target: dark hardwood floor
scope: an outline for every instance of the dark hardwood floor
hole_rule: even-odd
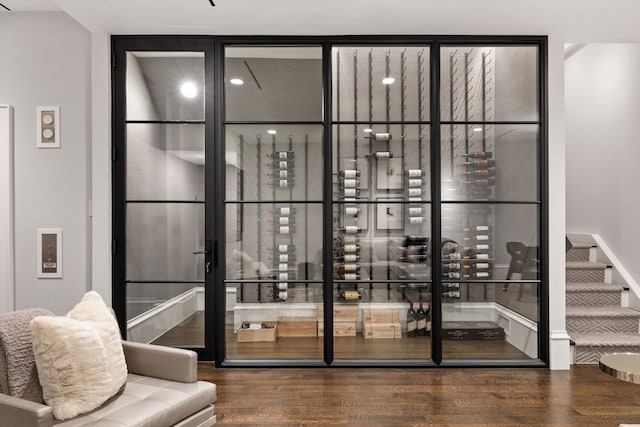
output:
[[[248,426],[296,426],[315,425],[338,426],[617,426],[622,423],[640,423],[640,385],[623,382],[600,372],[595,365],[578,365],[567,371],[552,371],[545,369],[375,369],[368,368],[276,369],[215,368],[210,364],[199,364],[199,379],[217,383],[218,397],[216,409],[219,425]]]

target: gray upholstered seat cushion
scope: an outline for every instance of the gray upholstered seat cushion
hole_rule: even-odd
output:
[[[73,427],[81,426],[104,427],[140,426],[157,427],[170,426],[187,417],[216,400],[216,385],[206,382],[183,383],[129,374],[127,383],[122,393],[111,399],[98,409],[75,419],[55,423],[56,426]]]

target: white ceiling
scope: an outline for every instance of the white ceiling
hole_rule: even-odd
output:
[[[221,34],[273,35],[404,34],[562,34],[568,42],[640,42],[640,27],[637,22],[640,11],[640,1],[636,0],[406,0],[326,0],[320,1],[298,0],[214,0],[216,7],[211,7],[208,0],[171,1],[160,0],[0,0],[0,2],[15,11],[63,10],[91,31],[115,34]]]

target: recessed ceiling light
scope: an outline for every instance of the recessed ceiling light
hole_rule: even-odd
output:
[[[243,80],[239,78],[231,78],[230,81],[231,84],[236,85],[243,85]]]
[[[267,129],[267,133],[273,135],[277,134],[277,131],[272,129],[268,130]]]
[[[197,88],[195,84],[191,82],[187,82],[183,83],[180,89],[183,96],[184,96],[188,98],[192,98],[196,96],[197,94]]]
[[[474,133],[475,132],[479,132],[483,131],[483,128],[481,127],[477,127],[473,128]]]
[[[372,133],[373,131],[373,129],[369,128],[363,130],[365,131],[363,132],[368,133]]]
[[[395,82],[395,78],[391,77],[386,77],[382,79],[382,84],[389,85]]]

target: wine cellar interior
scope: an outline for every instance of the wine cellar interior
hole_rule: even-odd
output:
[[[324,56],[322,46],[227,46],[224,50],[224,206],[216,221],[224,221],[223,277],[224,313],[224,344],[226,360],[322,360],[325,354],[326,333],[332,336],[332,358],[339,360],[431,360],[434,335],[441,340],[438,345],[443,359],[539,360],[539,329],[543,264],[541,254],[542,193],[540,44],[456,44],[439,46],[436,57],[429,43],[405,45],[365,44],[333,45]],[[212,266],[206,259],[205,164],[213,160],[205,149],[204,97],[184,108],[172,110],[169,89],[158,83],[161,67],[174,74],[197,70],[204,88],[204,58],[170,53],[150,55],[128,54],[128,193],[127,317],[131,325],[143,325],[150,313],[168,302],[195,294],[193,308],[169,326],[157,327],[151,335],[131,326],[132,338],[179,346],[204,344],[204,309],[205,275]],[[183,190],[167,188],[154,195],[140,169],[176,166],[185,174]],[[167,250],[164,259],[144,259],[145,245],[180,246],[187,258]],[[161,217],[168,236],[149,237],[155,230],[140,225]],[[162,166],[150,166],[147,144],[154,147],[152,155],[163,157]],[[130,108],[134,101],[148,104],[154,113],[135,117],[144,107]],[[328,303],[333,317],[331,325],[323,321]],[[331,181],[331,198],[324,188]],[[159,280],[159,268],[168,281]],[[147,300],[156,298],[150,309]]]

